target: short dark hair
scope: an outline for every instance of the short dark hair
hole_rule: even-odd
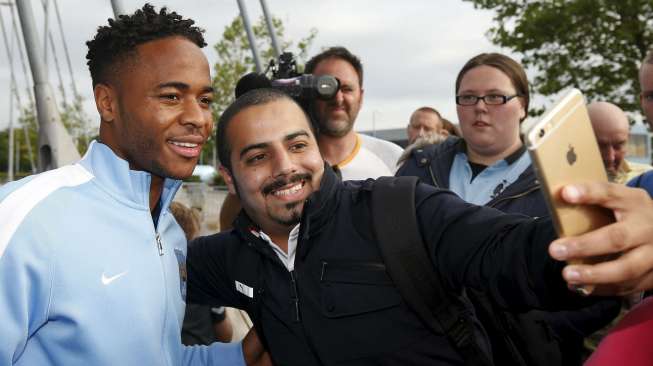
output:
[[[219,160],[221,165],[230,172],[232,167],[230,162],[231,149],[227,137],[227,130],[230,123],[237,114],[243,110],[249,107],[265,104],[279,100],[288,100],[295,104],[304,114],[311,131],[315,134],[314,126],[311,122],[310,118],[306,112],[297,102],[297,101],[282,91],[276,89],[266,88],[261,88],[248,91],[239,97],[231,104],[225,110],[220,117],[217,124],[216,139]]]
[[[147,42],[174,36],[184,37],[201,48],[206,46],[203,35],[204,30],[193,25],[194,21],[190,19],[185,19],[175,12],[169,12],[165,6],[157,13],[152,5],[146,3],[142,8],[130,15],[120,15],[117,20],[108,18],[108,26],[100,26],[94,38],[86,43],[88,47],[87,60],[94,88],[98,83],[107,83],[112,74],[116,72],[117,66],[135,53],[136,47]]]
[[[503,72],[511,81],[518,95],[524,99],[524,108],[527,116],[530,99],[530,96],[528,80],[525,72],[521,64],[509,57],[499,53],[483,53],[471,58],[463,67],[456,78],[455,90],[456,96],[458,94],[461,82],[464,75],[470,70],[479,66],[489,66],[497,69]]]
[[[353,54],[347,49],[344,47],[336,46],[327,49],[314,56],[306,63],[304,73],[312,74],[319,63],[325,60],[333,58],[337,59],[341,59],[349,63],[355,70],[359,79],[359,86],[362,87],[363,83],[363,66],[359,58]]]

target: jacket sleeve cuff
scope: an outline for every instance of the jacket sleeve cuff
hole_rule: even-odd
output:
[[[214,342],[210,347],[213,360],[219,360],[215,365],[233,366],[246,366],[243,353],[242,346],[242,342],[224,343],[218,342]]]

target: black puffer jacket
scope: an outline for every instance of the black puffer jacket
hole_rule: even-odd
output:
[[[319,191],[310,196],[304,207],[293,271],[289,272],[268,244],[258,237],[256,226],[242,211],[232,231],[197,239],[188,251],[188,300],[195,303],[220,304],[245,309],[252,318],[260,336],[264,337],[276,365],[461,365],[463,360],[442,335],[428,330],[407,306],[387,273],[374,237],[370,211],[372,180],[341,183],[327,166]],[[464,286],[487,289],[491,297],[503,306],[519,309],[538,307],[575,307],[593,300],[580,298],[568,291],[560,274],[563,263],[554,261],[546,254],[549,243],[555,236],[550,221],[502,214],[497,210],[467,204],[449,192],[422,184],[417,187],[415,202],[417,219],[435,267],[450,290],[458,292]]]
[[[475,305],[478,316],[491,334],[496,364],[507,364],[511,357],[498,339],[500,330],[510,333],[516,346],[524,356],[526,365],[581,365],[583,356],[583,341],[585,337],[607,325],[619,312],[622,303],[615,299],[605,300],[579,310],[554,312],[532,311],[525,313],[504,312],[496,307],[489,309],[491,302],[484,293],[472,290],[467,293]],[[427,145],[414,150],[397,172],[396,176],[418,176],[422,182],[442,188],[448,189],[450,172],[456,152],[464,151],[464,140],[452,137],[439,144]],[[534,217],[546,217],[550,214],[531,165],[515,181],[496,197],[485,205],[507,213],[518,214]]]

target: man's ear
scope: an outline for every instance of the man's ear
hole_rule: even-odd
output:
[[[230,171],[223,166],[221,165],[219,168],[220,173],[222,176],[227,186],[229,193],[230,193],[237,196],[237,191],[235,187],[235,183],[231,174]]]
[[[111,122],[115,119],[117,112],[117,94],[114,87],[106,84],[98,83],[94,88],[94,96],[96,104],[96,107],[101,118],[101,121],[106,122]]]

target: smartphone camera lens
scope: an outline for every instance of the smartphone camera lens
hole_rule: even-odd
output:
[[[539,133],[538,134],[538,135],[540,138],[544,136],[545,135],[545,131],[544,129],[540,129]]]

